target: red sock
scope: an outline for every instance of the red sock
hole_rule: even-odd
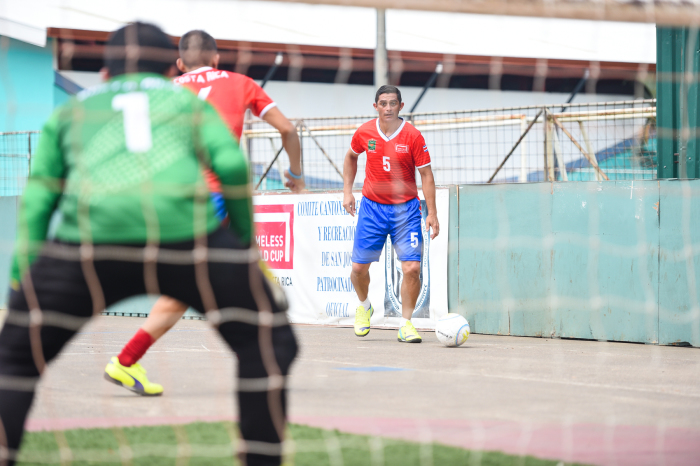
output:
[[[124,347],[118,357],[120,364],[126,367],[129,367],[138,361],[155,341],[151,335],[140,328],[137,333],[132,338]]]

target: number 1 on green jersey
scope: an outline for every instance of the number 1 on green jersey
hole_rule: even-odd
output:
[[[148,95],[144,92],[129,92],[131,93],[118,94],[112,98],[112,109],[123,112],[124,134],[127,149],[131,152],[145,152],[151,149],[152,143],[151,125],[149,111],[149,102]]]

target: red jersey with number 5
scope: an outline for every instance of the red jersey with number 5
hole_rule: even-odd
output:
[[[175,83],[186,87],[198,94],[199,98],[207,101],[214,107],[236,137],[240,139],[242,135],[245,111],[250,108],[254,115],[262,118],[267,111],[276,105],[260,86],[249,77],[233,72],[214,69],[210,67],[203,67],[173,79]]]
[[[356,154],[366,153],[365,179],[362,194],[372,201],[383,204],[400,204],[418,197],[417,187],[415,177],[415,169],[430,165],[431,161],[427,146],[421,133],[414,126],[403,121],[397,131],[388,138],[380,129],[378,119],[374,119],[367,122],[357,129],[351,141],[351,150]]]

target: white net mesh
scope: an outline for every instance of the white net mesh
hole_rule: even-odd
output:
[[[700,360],[693,349],[672,346],[700,346],[698,195],[698,2],[555,1],[407,2],[339,2],[379,9],[413,9],[452,13],[448,21],[460,21],[460,14],[495,14],[544,18],[592,35],[561,38],[591,45],[601,40],[603,21],[657,22],[657,64],[639,62],[547,56],[547,47],[529,57],[509,56],[507,48],[488,56],[391,49],[388,54],[388,81],[402,89],[406,106],[401,116],[424,136],[438,190],[443,247],[436,241],[420,278],[432,292],[421,345],[399,345],[395,334],[398,321],[373,296],[401,298],[402,264],[389,252],[371,269],[372,281],[384,284],[370,292],[375,308],[370,335],[359,340],[350,328],[359,301],[349,278],[356,223],[341,213],[344,164],[353,134],[372,115],[374,51],[366,48],[311,46],[293,34],[286,44],[220,40],[221,69],[245,74],[261,82],[297,131],[307,193],[291,194],[283,187],[290,164],[280,132],[266,120],[247,115],[240,144],[249,158],[256,245],[235,249],[201,234],[184,248],[159,239],[161,218],[148,200],[141,205],[148,231],[141,244],[101,244],[83,227],[78,243],[47,243],[41,258],[75,264],[84,278],[93,318],[56,309],[39,270],[22,281],[23,309],[3,310],[5,330],[0,356],[0,395],[19,404],[36,389],[21,452],[9,447],[22,424],[0,415],[0,462],[18,457],[21,464],[227,464],[241,452],[254,465],[283,456],[285,464],[534,465],[538,464],[693,465],[700,456]],[[38,114],[42,105],[27,97],[15,72],[16,59],[32,54],[17,39],[0,40],[2,96],[8,103],[0,143],[0,283],[5,288],[17,233],[23,236],[18,203],[42,137],[33,122],[21,129],[23,106]],[[62,140],[61,149],[85,156],[90,163],[72,165],[73,174],[101,170],[92,193],[66,174],[51,188],[64,195],[66,186],[81,194],[76,219],[83,226],[96,218],[89,201],[107,183],[120,192],[119,182],[139,186],[139,192],[183,193],[166,178],[152,177],[192,153],[175,136],[152,139],[169,156],[137,166],[124,157],[109,165],[97,159],[112,154],[103,138],[82,147],[75,139]],[[134,335],[163,289],[184,295],[194,288],[201,313],[191,309],[141,359],[150,379],[166,387],[162,397],[137,397],[102,380],[102,369]],[[69,21],[49,31],[56,87],[69,94],[98,79],[107,34],[73,27]],[[430,327],[448,311],[466,316],[473,335],[459,348],[443,348]],[[196,229],[205,230],[209,195],[198,180],[184,187],[193,200]],[[301,350],[288,377],[285,369],[294,350],[279,344],[290,319]],[[264,419],[274,441],[247,432],[244,420]],[[267,286],[257,259],[277,250]],[[365,183],[367,154],[359,155],[355,198]],[[54,341],[63,341],[65,332],[78,332],[52,363]],[[436,29],[419,32],[428,43],[453,40]],[[223,187],[226,200],[245,198],[249,187]],[[26,334],[26,347],[11,346],[9,327]],[[124,301],[113,298],[125,289],[153,295]],[[126,277],[134,270],[139,279],[112,284],[109,276]],[[31,360],[25,373],[6,363]],[[231,8],[229,2],[206,2],[206,8]],[[172,271],[179,268],[191,267],[189,281]],[[417,33],[388,28],[390,38]],[[79,132],[94,122],[80,114]],[[255,355],[239,341],[254,339]],[[233,267],[245,268],[244,279],[233,275]],[[248,292],[252,305],[235,301]],[[353,111],[361,98],[366,113]],[[199,3],[179,2],[193,11]],[[586,30],[576,20],[592,20]],[[291,308],[279,313],[286,298]]]

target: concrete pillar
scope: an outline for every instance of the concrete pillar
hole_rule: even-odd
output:
[[[388,58],[386,46],[386,24],[385,15],[386,11],[383,9],[377,9],[377,41],[374,59],[374,84],[376,89],[383,85],[388,84]]]

